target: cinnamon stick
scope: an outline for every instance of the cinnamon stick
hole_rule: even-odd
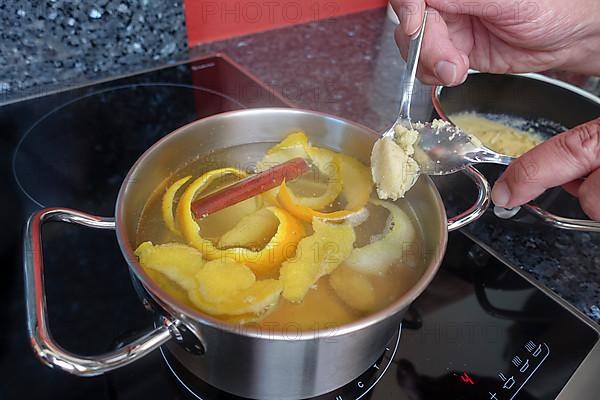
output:
[[[304,158],[295,158],[248,177],[197,200],[192,203],[191,209],[195,217],[199,219],[262,193],[279,186],[284,180],[289,181],[296,179],[305,173],[311,168],[309,164]]]

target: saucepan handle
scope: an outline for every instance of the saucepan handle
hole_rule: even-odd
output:
[[[522,208],[535,216],[546,224],[561,229],[579,231],[596,232],[600,232],[600,222],[598,221],[577,219],[562,217],[554,214],[532,203],[527,203],[521,207],[517,207],[510,209],[499,207],[494,207],[494,213],[498,218],[508,219],[512,218]],[[503,165],[508,165],[517,158],[506,156],[502,156],[494,159],[494,162]]]
[[[577,231],[592,232],[600,232],[600,221],[567,218],[556,215],[538,206],[528,202],[528,204],[508,210],[504,209],[502,212],[495,210],[495,215],[501,218],[508,219],[515,215],[521,207],[538,218],[544,223],[560,229]]]
[[[133,341],[113,351],[95,356],[82,356],[74,354],[65,350],[54,341],[48,326],[44,281],[41,230],[44,223],[52,221],[71,223],[97,229],[115,229],[114,219],[95,216],[73,210],[61,208],[48,208],[39,211],[32,215],[28,221],[26,228],[24,244],[24,264],[26,301],[28,332],[30,337],[30,342],[37,357],[45,364],[54,368],[58,368],[75,375],[82,376],[96,376],[128,364],[148,354],[177,335],[180,322],[163,317],[162,324]]]
[[[476,220],[486,211],[490,204],[491,200],[491,191],[489,183],[486,179],[478,170],[470,166],[462,170],[469,178],[475,182],[478,190],[478,194],[476,202],[468,209],[458,215],[448,219],[448,230],[453,231],[461,228]]]

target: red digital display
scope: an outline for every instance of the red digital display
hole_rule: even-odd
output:
[[[461,381],[465,383],[473,385],[474,383],[473,379],[465,372],[463,372],[463,373],[460,377]]]

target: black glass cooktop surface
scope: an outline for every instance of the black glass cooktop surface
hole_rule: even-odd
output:
[[[184,386],[172,373],[173,365],[158,351],[128,366],[99,377],[80,378],[43,366],[31,352],[26,331],[21,251],[23,227],[27,217],[40,207],[64,206],[111,217],[117,192],[126,172],[147,147],[172,130],[197,119],[223,111],[251,107],[288,105],[245,72],[220,56],[200,60],[0,107],[0,192],[3,208],[1,215],[0,250],[3,265],[0,274],[0,300],[4,310],[0,341],[0,399],[184,399],[188,398],[225,399],[233,397],[183,377]],[[442,268],[431,285],[409,310],[396,344],[393,339],[376,365],[345,387],[319,398],[342,399],[448,399],[452,400],[489,399],[555,399],[598,341],[597,326],[559,303],[462,233],[451,233]],[[113,232],[87,230],[76,226],[49,224],[44,231],[44,249],[50,327],[56,340],[65,348],[82,355],[105,352],[148,328],[155,318],[144,309],[133,288]]]

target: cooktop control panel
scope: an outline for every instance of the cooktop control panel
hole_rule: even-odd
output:
[[[384,399],[386,385],[397,387],[394,393],[403,393],[393,399],[504,400],[554,400],[593,349],[598,358],[599,327],[583,317],[549,292],[537,287],[486,248],[462,233],[450,235],[446,254],[441,268],[431,284],[412,306],[405,320],[399,348],[394,360],[396,368],[375,387],[372,399]]]
[[[546,343],[541,343],[536,345],[533,341],[529,340],[517,354],[513,358],[509,369],[499,372],[498,375],[502,383],[498,390],[488,392],[491,400],[511,400],[515,398],[519,392],[535,373],[550,354],[550,349]]]

